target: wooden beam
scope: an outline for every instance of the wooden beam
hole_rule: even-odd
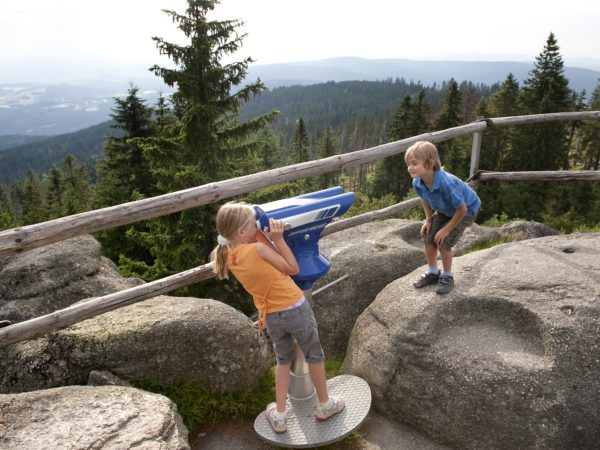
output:
[[[158,280],[100,297],[92,298],[46,315],[25,321],[0,329],[0,348],[25,340],[43,336],[49,332],[57,330],[112,310],[116,309],[163,294],[188,285],[194,284],[213,277],[212,262],[202,266]],[[373,211],[347,219],[334,222],[327,225],[322,233],[323,236],[375,220],[384,218],[419,205],[421,199],[415,198],[377,211]]]
[[[518,125],[534,124],[547,122],[558,121],[585,120],[596,120],[600,119],[600,111],[588,111],[584,112],[566,112],[531,115],[491,118],[485,119],[489,126],[496,127],[506,127]]]
[[[575,180],[589,180],[600,181],[600,171],[587,170],[585,171],[534,171],[512,172],[489,172],[481,171],[475,178],[476,181],[488,181],[492,180],[503,181],[552,181]]]
[[[261,172],[241,177],[215,182],[181,191],[61,218],[37,224],[19,227],[0,232],[0,257],[43,246],[69,238],[169,214],[183,210],[230,198],[269,186],[339,170],[346,167],[375,162],[380,159],[403,152],[416,141],[425,140],[436,143],[471,134],[487,127],[486,122],[479,122],[432,133],[428,133],[367,149]]]

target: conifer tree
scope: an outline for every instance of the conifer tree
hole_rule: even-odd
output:
[[[126,98],[114,98],[115,106],[112,110],[113,128],[121,132],[118,136],[112,135],[108,136],[104,149],[104,157],[97,165],[98,181],[95,194],[96,207],[105,207],[124,203],[152,196],[156,192],[149,166],[141,146],[135,142],[135,138],[146,138],[153,134],[155,124],[152,120],[153,111],[138,94],[139,90],[137,86],[130,84]],[[100,232],[97,236],[102,245],[104,255],[117,262],[122,253],[132,258],[151,261],[148,251],[128,236],[128,233],[147,231],[146,222],[138,222],[129,226],[118,227]],[[164,99],[161,95],[158,101],[156,124],[162,126],[168,115],[168,108]]]
[[[587,121],[583,126],[582,133],[580,154],[582,162],[582,168],[586,170],[599,170],[600,166],[600,122],[596,121]],[[600,80],[593,92],[588,105],[588,109],[594,111],[600,110]]]
[[[151,70],[168,85],[177,88],[171,99],[173,107],[173,123],[162,131],[160,136],[135,140],[143,147],[158,193],[171,192],[228,178],[234,173],[239,176],[247,173],[247,167],[241,166],[242,156],[256,150],[260,144],[258,133],[275,117],[275,113],[263,115],[242,123],[238,122],[238,108],[265,88],[260,81],[240,85],[244,81],[251,58],[222,65],[222,58],[238,50],[245,35],[239,35],[236,30],[243,23],[238,20],[212,21],[206,16],[220,2],[205,0],[188,0],[188,6],[183,15],[170,9],[165,11],[185,37],[186,43],[170,43],[159,37],[153,38],[161,54],[171,59],[174,67],[154,66]],[[215,243],[214,219],[218,205],[212,204],[149,221],[150,232],[136,236],[148,245],[154,259],[154,265],[146,265],[146,276],[158,277],[205,263]],[[140,265],[130,260],[130,266],[139,271]]]
[[[34,171],[29,170],[23,183],[22,213],[22,217],[24,224],[32,224],[41,222],[45,219],[43,198],[38,175]]]
[[[375,197],[381,197],[391,193],[397,201],[401,199],[412,189],[411,179],[407,171],[403,153],[383,159],[376,163],[374,171],[371,175],[370,194]],[[405,96],[400,104],[388,131],[388,137],[392,142],[421,134],[429,128],[429,118],[430,106],[425,99],[425,91],[421,88],[414,102],[409,95]]]
[[[333,130],[330,126],[327,126],[318,144],[318,154],[319,158],[326,158],[340,153],[340,147],[339,142]],[[319,177],[318,189],[324,189],[336,185],[339,176],[339,172],[330,172]]]
[[[152,131],[152,111],[138,95],[139,88],[131,83],[126,98],[114,98],[116,106],[112,110],[111,117],[115,123],[110,127],[124,131],[123,135],[118,137],[113,135],[108,136],[104,151],[104,158],[99,162],[97,170],[98,176],[98,181],[96,189],[96,202],[98,207],[105,207],[132,201],[137,196],[151,196],[153,192],[153,183],[148,166],[141,147],[130,140],[133,138],[150,136]]]
[[[448,170],[460,178],[464,179],[468,176],[470,159],[467,149],[467,145],[464,140],[453,139],[437,145],[442,163]],[[456,81],[452,78],[449,83],[445,94],[443,98],[441,110],[434,126],[435,130],[442,130],[455,127],[462,124],[462,98]]]
[[[65,181],[64,175],[60,168],[53,166],[48,174],[46,194],[46,203],[48,214],[48,218],[52,219],[62,217],[64,213]]]
[[[298,163],[305,162],[310,160],[310,143],[305,123],[302,117],[300,117],[296,125],[291,145],[291,163]]]
[[[7,186],[3,184],[0,184],[0,230],[4,230],[16,226],[16,222],[14,217],[12,201],[11,200],[9,190]]]
[[[87,166],[77,164],[76,159],[73,155],[66,155],[64,162],[64,171],[65,183],[64,198],[63,202],[65,215],[71,215],[89,210],[92,198],[92,194],[89,176]]]
[[[569,153],[568,140],[568,126],[564,121],[519,127],[514,132],[513,144],[508,148],[502,159],[502,167],[503,171],[548,170],[555,170],[563,168],[567,162]],[[564,75],[564,66],[554,34],[550,33],[541,54],[537,57],[533,68],[519,93],[520,111],[524,114],[540,114],[569,111],[573,108],[571,93],[568,87],[568,81]],[[517,182],[499,184],[498,198],[503,200],[503,209],[509,216],[537,220],[543,220],[542,214],[556,184],[550,183]]]

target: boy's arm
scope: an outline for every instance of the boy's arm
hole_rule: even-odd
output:
[[[420,230],[420,237],[424,237],[428,232],[431,226],[433,211],[432,207],[426,202],[422,200],[421,201],[422,207],[425,213],[426,217],[426,219]]]
[[[435,243],[439,246],[448,235],[460,222],[467,214],[467,205],[463,202],[452,217],[436,234],[434,238]]]

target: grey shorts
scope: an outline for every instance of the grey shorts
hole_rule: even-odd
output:
[[[442,245],[443,245],[449,250],[454,246],[455,246],[458,241],[467,227],[473,224],[477,215],[472,216],[465,216],[454,229],[448,235],[444,240]],[[435,212],[432,217],[432,223],[428,233],[423,239],[423,242],[428,244],[437,245],[434,240],[435,235],[445,224],[451,220],[452,218],[438,212]]]
[[[324,361],[325,357],[321,346],[314,314],[308,300],[300,306],[291,309],[270,313],[266,315],[266,328],[271,339],[278,364],[283,365],[291,363],[294,357],[294,338],[296,339],[308,363],[314,363]]]

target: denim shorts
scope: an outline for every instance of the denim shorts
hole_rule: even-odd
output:
[[[294,358],[294,338],[296,339],[308,363],[314,363],[324,361],[325,357],[321,346],[314,314],[310,302],[306,301],[301,305],[294,308],[266,314],[266,325],[267,331],[273,343],[274,350],[278,364],[283,365],[291,363]]]
[[[458,224],[448,235],[444,240],[442,244],[449,250],[454,246],[455,246],[467,227],[473,224],[477,215],[476,213],[474,216],[465,216]],[[423,242],[437,246],[434,240],[435,235],[445,224],[451,220],[452,218],[438,212],[435,212],[432,217],[432,222],[428,234],[423,238]]]

